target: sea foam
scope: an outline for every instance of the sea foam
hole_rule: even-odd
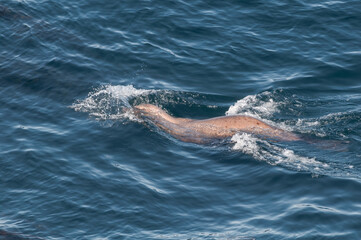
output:
[[[130,100],[138,96],[143,95],[147,95],[155,92],[158,90],[154,90],[136,89],[134,86],[130,85],[123,86],[121,85],[114,86],[110,85],[105,85],[107,86],[102,86],[89,93],[87,97],[83,100],[79,100],[70,106],[72,108],[77,111],[82,112],[87,112],[90,116],[94,117],[98,120],[120,120],[122,119],[137,120],[131,110]]]

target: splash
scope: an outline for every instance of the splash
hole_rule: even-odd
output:
[[[115,121],[124,120],[139,121],[133,113],[132,106],[146,103],[156,105],[165,109],[170,106],[176,106],[183,105],[188,107],[197,104],[203,104],[204,96],[197,93],[183,92],[168,90],[156,90],[138,89],[131,85],[118,85],[114,86],[110,85],[102,86],[91,91],[85,99],[78,100],[69,107],[72,108],[76,111],[88,113],[88,115],[100,121],[104,121],[108,120]]]
[[[252,135],[245,133],[237,133],[231,138],[231,142],[235,145],[231,148],[236,151],[240,151],[260,161],[264,161],[271,165],[276,165],[293,171],[297,171],[311,173],[313,177],[317,177],[323,175],[338,177],[345,177],[349,178],[360,179],[359,170],[352,164],[345,162],[338,162],[330,161],[330,159],[326,159],[320,160],[316,157],[302,156],[305,153],[296,153],[292,150],[261,139],[259,139]]]
[[[122,119],[137,120],[132,111],[129,110],[131,107],[130,101],[137,97],[147,95],[155,92],[158,90],[151,90],[137,89],[130,85],[124,86],[120,85],[116,86],[107,85],[96,89],[88,94],[88,97],[82,100],[79,100],[75,103],[70,106],[72,108],[76,111],[89,113],[90,116],[94,117],[98,120],[117,120]]]
[[[306,157],[298,155],[292,150],[285,148],[280,147],[263,140],[257,138],[252,135],[245,133],[237,133],[230,139],[234,143],[233,150],[239,150],[247,154],[252,156],[258,160],[265,161],[272,165],[279,165],[295,170],[312,172],[313,173],[321,174],[321,169],[325,170],[329,168],[329,165],[316,160],[315,158]]]
[[[249,115],[261,119],[269,124],[285,130],[301,133],[305,140],[302,144],[307,144],[299,148],[294,146],[296,143],[286,147],[282,144],[276,144],[246,133],[239,133],[233,136],[231,140],[234,144],[232,149],[249,155],[258,160],[267,162],[272,165],[277,165],[291,170],[298,171],[308,172],[315,176],[322,175],[359,178],[358,170],[354,168],[354,163],[351,159],[352,153],[348,153],[348,140],[342,130],[344,125],[355,125],[355,130],[359,125],[355,123],[355,119],[360,119],[359,114],[354,112],[336,112],[313,118],[301,118],[305,111],[303,101],[294,95],[290,98],[278,91],[266,92],[256,95],[250,95],[238,101],[227,111],[226,115],[240,114]],[[286,119],[278,118],[277,123],[271,120],[277,112],[282,116],[286,116]],[[339,156],[342,160],[335,158],[335,156]],[[295,153],[294,147],[299,150]],[[305,152],[305,147],[310,150]],[[300,117],[295,119],[295,115]]]
[[[272,116],[275,112],[279,112],[278,108],[281,104],[280,102],[276,102],[272,97],[273,94],[270,92],[263,92],[265,93],[255,95],[251,95],[247,96],[242,99],[237,101],[235,104],[230,107],[226,113],[226,115],[234,115],[241,114],[259,118],[267,117]]]
[[[343,133],[344,125],[355,126],[355,130],[359,128],[359,124],[355,123],[357,119],[361,119],[359,112],[341,112],[329,113],[325,115],[311,118],[302,118],[306,110],[304,102],[313,101],[309,99],[305,100],[295,95],[291,95],[281,90],[276,90],[271,92],[264,92],[259,94],[246,96],[238,101],[227,110],[226,115],[232,115],[239,114],[251,116],[260,119],[269,124],[285,130],[301,134],[306,141],[289,145],[279,144],[245,133],[238,133],[231,138],[233,144],[232,149],[249,155],[258,160],[267,162],[272,165],[277,165],[291,170],[308,172],[314,175],[327,175],[359,178],[358,172],[354,167],[354,163],[348,152],[348,137]],[[342,157],[342,161],[334,157],[336,156]],[[320,100],[315,100],[314,105],[319,103]],[[273,120],[277,112],[277,121]],[[300,147],[298,144],[307,144]],[[310,150],[305,152],[305,147]]]

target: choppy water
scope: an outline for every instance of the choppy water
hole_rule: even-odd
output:
[[[0,190],[0,239],[361,239],[361,1],[140,1],[52,1],[0,1]],[[239,114],[253,116],[280,128],[301,134],[311,140],[307,142],[272,142],[242,132],[223,142],[206,146],[181,142],[153,127],[149,128],[123,109],[141,103],[151,103],[162,107],[174,116],[200,118]]]

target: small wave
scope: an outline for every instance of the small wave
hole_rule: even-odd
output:
[[[256,238],[248,236],[240,236],[240,234],[235,232],[216,233],[212,232],[194,232],[190,233],[186,233],[168,234],[163,234],[151,233],[151,236],[155,239],[162,239],[166,240],[171,239],[184,239],[203,240],[208,239],[221,240],[225,239],[240,240],[255,240]]]
[[[323,116],[313,118],[299,118],[295,121],[288,121],[286,125],[291,126],[292,130],[307,134],[312,134],[318,137],[328,137],[337,138],[343,140],[347,140],[348,138],[346,132],[352,129],[358,130],[360,126],[361,115],[359,111],[346,111],[344,112],[340,112],[330,113]]]
[[[166,190],[161,189],[157,184],[144,176],[136,169],[135,168],[128,165],[123,164],[114,162],[112,165],[117,168],[118,168],[123,171],[131,178],[137,182],[135,183],[137,183],[150,190],[161,194],[168,194],[168,191]]]

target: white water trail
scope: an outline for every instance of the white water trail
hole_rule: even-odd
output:
[[[272,165],[278,165],[289,168],[295,170],[302,171],[306,171],[318,174],[324,173],[324,170],[329,168],[329,165],[316,160],[316,158],[305,157],[297,154],[292,150],[285,148],[280,147],[270,143],[264,140],[259,139],[250,134],[246,133],[237,133],[230,139],[235,144],[231,149],[241,151],[246,154],[253,156],[256,160],[265,161]]]
[[[283,144],[278,144],[264,139],[260,139],[253,135],[246,133],[237,133],[231,139],[233,150],[240,151],[258,160],[267,162],[272,165],[278,165],[292,170],[309,172],[314,175],[350,176],[358,178],[357,173],[353,165],[347,162],[343,163],[332,157],[336,154],[346,150],[344,142],[335,140],[321,139],[333,134],[330,130],[330,126],[343,120],[348,118],[350,113],[346,112],[326,114],[325,116],[304,119],[300,118],[289,118],[286,120],[271,120],[276,113],[287,111],[286,114],[298,114],[302,115],[303,107],[302,102],[294,95],[290,98],[285,97],[281,90],[271,92],[267,91],[259,94],[247,96],[239,100],[228,109],[225,115],[245,115],[257,118],[269,124],[290,132],[302,133],[308,141],[298,144],[307,144],[300,148],[295,146],[298,143],[288,143],[287,147]],[[292,149],[294,145],[297,153]]]

